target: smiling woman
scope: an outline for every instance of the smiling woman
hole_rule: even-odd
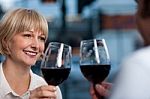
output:
[[[18,8],[7,12],[2,18],[0,26],[0,53],[6,56],[6,58],[4,62],[0,63],[0,99],[15,99],[22,98],[26,99],[45,98],[51,98],[62,99],[61,91],[60,90],[58,86],[56,86],[48,85],[43,78],[33,73],[30,69],[32,65],[34,65],[39,58],[43,52],[45,47],[45,43],[48,36],[48,26],[47,21],[41,14],[34,10],[30,9],[22,8]]]

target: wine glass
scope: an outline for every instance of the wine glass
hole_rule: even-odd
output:
[[[103,39],[97,40],[99,39],[91,39],[89,40],[82,40],[80,44],[80,69],[85,78],[89,81],[93,83],[93,88],[95,88],[95,84],[100,83],[107,77],[110,71],[110,59],[107,46],[105,40]],[[99,97],[101,97],[98,94],[96,95]]]
[[[63,43],[55,42],[50,42],[48,46],[43,57],[41,64],[41,69],[43,76],[49,85],[52,85],[56,86],[60,84],[65,80],[68,78],[71,68],[71,59],[72,57],[71,46],[67,45]]]

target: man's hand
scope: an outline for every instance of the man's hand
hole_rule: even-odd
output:
[[[90,89],[90,93],[92,97],[92,99],[101,99],[95,95],[98,94],[100,95],[98,96],[107,97],[109,96],[109,91],[112,86],[112,84],[107,82],[103,82],[100,84],[96,84],[94,89],[93,84],[91,84]],[[95,93],[95,91],[96,91],[96,92]]]

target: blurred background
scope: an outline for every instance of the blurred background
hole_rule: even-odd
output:
[[[79,66],[79,51],[80,41],[86,39],[90,39],[95,38],[99,39],[104,38],[106,41],[110,55],[111,61],[111,72],[106,80],[112,82],[119,68],[119,65],[122,59],[128,55],[142,46],[142,40],[136,28],[135,19],[134,15],[136,11],[136,3],[132,0],[0,0],[0,19],[6,11],[13,8],[19,7],[23,7],[35,9],[41,13],[45,16],[48,22],[49,28],[49,33],[48,42],[53,41],[63,42],[72,46],[73,50],[72,68],[68,79],[64,83],[60,85],[64,99],[91,99],[89,92],[89,83],[83,76],[80,71]],[[40,62],[36,62],[38,63],[32,68],[35,73],[41,76],[40,67]],[[1,55],[1,62],[4,58]]]

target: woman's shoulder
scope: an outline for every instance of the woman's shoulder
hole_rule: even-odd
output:
[[[37,81],[41,82],[46,83],[46,82],[43,77],[34,73],[32,73],[33,78],[36,82]]]
[[[31,76],[31,80],[30,85],[34,87],[42,86],[43,85],[47,85],[47,84],[43,77],[32,72],[32,71],[30,72]]]

